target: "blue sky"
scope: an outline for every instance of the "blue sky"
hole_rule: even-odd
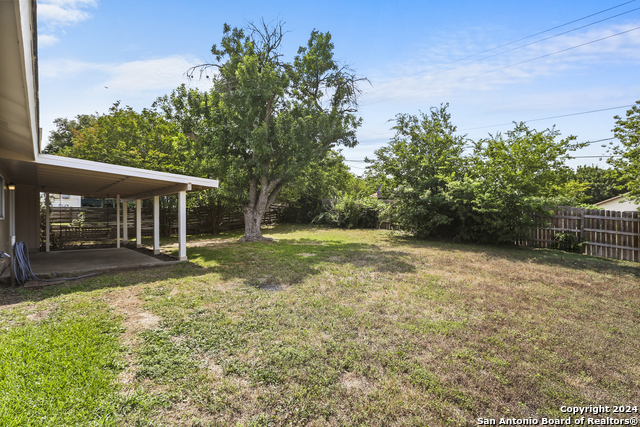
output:
[[[104,113],[116,100],[139,111],[183,82],[206,89],[206,82],[188,81],[184,73],[191,66],[211,60],[210,47],[221,40],[223,23],[242,27],[248,22],[282,20],[288,32],[282,51],[290,58],[314,28],[332,33],[337,58],[370,80],[360,101],[364,123],[359,133],[360,146],[343,152],[348,159],[361,160],[385,144],[393,134],[389,120],[399,113],[417,114],[448,101],[453,123],[472,140],[512,128],[511,121],[530,120],[629,105],[640,99],[640,1],[468,1],[433,2],[419,1],[232,2],[200,1],[40,0],[38,4],[41,125],[45,144],[56,117],[72,118],[83,113]],[[555,125],[563,136],[574,134],[581,140],[597,140],[611,137],[615,114],[624,114],[626,107],[606,111],[529,122],[529,126],[541,130]],[[604,141],[576,153],[583,156],[606,154]],[[596,158],[574,159],[571,164],[607,164]],[[349,163],[354,173],[361,173],[365,163],[354,161]],[[533,37],[527,37],[558,26],[562,26]]]

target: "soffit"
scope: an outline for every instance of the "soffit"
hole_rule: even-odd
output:
[[[23,29],[20,21],[28,16],[23,17],[19,2],[15,0],[1,0],[0,5],[0,147],[3,151],[3,157],[19,158],[24,157],[34,161],[37,142],[34,137],[33,132],[35,125],[32,111],[35,107],[35,95],[29,99],[33,92],[33,70],[30,63],[25,63],[25,51],[30,52],[31,45],[30,28]],[[24,34],[30,36],[25,41],[29,46],[29,50],[24,48],[22,39]],[[29,53],[28,61],[34,60]],[[32,82],[27,89],[27,81]],[[28,9],[28,5],[22,7]]]

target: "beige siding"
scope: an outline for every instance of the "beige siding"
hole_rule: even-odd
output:
[[[16,205],[15,211],[16,217],[16,241],[24,241],[28,247],[30,251],[39,250],[40,242],[40,231],[39,192],[38,188],[34,186],[27,186],[19,185],[16,189],[15,199]]]
[[[639,205],[621,198],[617,198],[597,205],[598,207],[606,210],[625,211],[637,211],[639,206]]]

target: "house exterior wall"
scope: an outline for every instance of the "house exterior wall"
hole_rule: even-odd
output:
[[[15,200],[16,205],[15,209],[16,217],[16,242],[23,241],[25,242],[30,251],[38,251],[40,246],[40,228],[39,189],[34,186],[19,185],[16,189]]]
[[[615,199],[597,204],[598,207],[605,210],[622,211],[637,211],[640,205],[624,199],[620,198],[615,198]]]
[[[50,193],[50,200],[51,206],[56,207],[82,207],[82,196],[73,195],[55,194]],[[40,193],[40,198],[43,204],[44,203],[45,197],[45,193]]]

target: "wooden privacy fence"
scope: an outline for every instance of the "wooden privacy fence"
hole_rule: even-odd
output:
[[[640,223],[639,212],[632,211],[626,212],[568,207],[560,207],[555,209],[555,213],[548,221],[550,227],[535,229],[531,239],[521,242],[525,245],[541,247],[549,247],[554,241],[554,235],[567,232],[574,233],[580,241],[587,241],[582,254],[639,262],[640,260]]]
[[[116,211],[114,207],[97,208],[93,207],[51,207],[50,218],[50,228],[52,235],[58,236],[62,242],[112,240],[116,239]],[[187,210],[187,234],[211,233],[213,229],[212,218],[213,213],[209,207],[196,207]],[[244,219],[241,209],[230,209],[223,215],[219,225],[219,231],[235,230],[244,228]],[[170,209],[165,208],[160,211],[161,226],[168,230],[173,234],[177,234],[178,224],[178,214]],[[142,210],[141,219],[141,230],[143,236],[153,236],[153,213]],[[269,225],[275,224],[282,205],[272,205],[264,215],[262,225]],[[128,208],[127,215],[128,238],[135,238],[136,226],[136,218],[135,209]],[[44,227],[44,216],[40,221]]]

